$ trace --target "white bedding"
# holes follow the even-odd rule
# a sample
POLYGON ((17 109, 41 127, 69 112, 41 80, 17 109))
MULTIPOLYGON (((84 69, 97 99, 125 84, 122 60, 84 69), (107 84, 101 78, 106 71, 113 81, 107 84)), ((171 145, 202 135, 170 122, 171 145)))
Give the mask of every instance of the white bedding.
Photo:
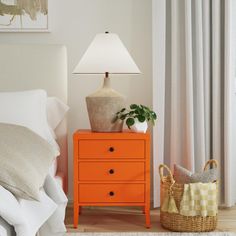
POLYGON ((13 227, 7 223, 4 219, 0 217, 0 236, 14 236, 16 235, 13 227))
MULTIPOLYGON (((67 54, 65 46, 59 45, 33 45, 19 44, 15 45, 9 44, 0 45, 0 65, 5 69, 0 71, 1 80, 0 85, 0 91, 12 91, 31 90, 37 88, 41 88, 47 91, 50 96, 55 96, 66 103, 67 99, 67 54), (40 65, 40 69, 36 74, 35 72, 40 65)), ((26 207, 21 207, 21 203, 17 202, 12 195, 3 195, 4 190, 0 189, 0 202, 1 206, 0 221, 0 236, 15 236, 13 232, 13 227, 9 227, 9 222, 19 228, 23 229, 33 221, 33 225, 37 222, 37 227, 43 225, 40 229, 40 236, 50 236, 54 235, 49 228, 58 229, 60 232, 65 230, 62 218, 64 219, 65 207, 67 200, 61 188, 56 185, 56 181, 47 180, 44 187, 46 192, 44 200, 48 200, 50 206, 55 208, 54 213, 48 218, 44 216, 45 222, 39 219, 38 211, 34 210, 33 213, 29 211, 28 220, 22 220, 28 218, 23 213, 27 211, 26 207), (16 208, 10 212, 9 207, 11 200, 14 202, 16 208), (18 226, 16 225, 17 219, 22 221, 18 226), (54 189, 54 193, 47 190, 51 188, 54 189), (22 215, 23 219, 19 219, 18 215, 22 215), (52 225, 56 222, 52 219, 56 219, 57 225, 52 225), (2 202, 6 203, 6 209, 2 203, 2 202), (3 218, 8 220, 7 223, 3 218), (33 214, 32 219, 30 214, 33 214)), ((62 172, 66 174, 67 162, 67 129, 66 122, 64 119, 55 132, 57 136, 61 151, 61 159, 59 165, 62 172)), ((34 112, 36 107, 32 107, 32 109, 20 110, 22 117, 29 118, 29 111, 33 112, 34 119, 41 123, 44 118, 34 112)), ((16 112, 22 105, 18 106, 18 99, 13 99, 12 105, 17 107, 11 111, 16 112)), ((55 124, 55 114, 51 114, 53 119, 53 126, 59 123, 59 119, 55 124)), ((24 105, 34 101, 30 99, 22 103, 24 105)), ((1 110, 5 112, 6 105, 5 101, 1 110)), ((18 116, 9 115, 9 120, 18 116)), ((54 111, 54 108, 49 107, 50 111, 54 111)), ((56 167, 51 171, 55 174, 56 167)), ((62 120, 64 115, 60 114, 62 120)), ((52 134, 51 129, 56 127, 51 127, 50 134, 52 134)), ((45 107, 42 112, 45 113, 45 107)), ((32 117, 29 121, 32 122, 32 117)), ((61 181, 57 179, 60 183, 61 181)))
POLYGON ((63 191, 61 186, 58 184, 56 179, 50 175, 48 175, 45 182, 44 187, 40 194, 40 202, 24 200, 17 200, 10 192, 1 187, 0 188, 0 194, 1 198, 0 205, 0 216, 3 218, 0 218, 0 236, 34 236, 37 231, 37 236, 62 236, 67 231, 64 224, 65 210, 67 202, 67 199, 63 191), (12 225, 13 227, 9 226, 12 225))

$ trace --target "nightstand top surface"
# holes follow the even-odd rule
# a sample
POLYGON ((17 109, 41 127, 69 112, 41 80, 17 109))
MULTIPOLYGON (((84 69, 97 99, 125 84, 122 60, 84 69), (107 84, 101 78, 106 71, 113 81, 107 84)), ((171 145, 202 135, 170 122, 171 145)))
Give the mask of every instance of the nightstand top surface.
POLYGON ((132 132, 129 130, 124 130, 121 132, 92 132, 91 130, 87 129, 79 129, 74 132, 74 137, 82 136, 87 137, 85 136, 92 138, 90 137, 97 138, 122 138, 122 139, 126 138, 143 139, 147 139, 150 137, 150 133, 149 132, 145 133, 138 133, 132 132))

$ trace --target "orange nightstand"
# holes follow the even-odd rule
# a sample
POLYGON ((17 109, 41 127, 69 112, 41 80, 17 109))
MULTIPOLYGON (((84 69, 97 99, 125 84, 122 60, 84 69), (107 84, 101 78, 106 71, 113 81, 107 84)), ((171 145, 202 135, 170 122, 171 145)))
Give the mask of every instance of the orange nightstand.
POLYGON ((79 213, 81 206, 138 206, 143 207, 146 218, 146 227, 150 228, 150 134, 133 133, 126 131, 119 133, 98 133, 85 130, 79 130, 74 133, 73 139, 74 141, 74 227, 76 228, 78 224, 79 213))

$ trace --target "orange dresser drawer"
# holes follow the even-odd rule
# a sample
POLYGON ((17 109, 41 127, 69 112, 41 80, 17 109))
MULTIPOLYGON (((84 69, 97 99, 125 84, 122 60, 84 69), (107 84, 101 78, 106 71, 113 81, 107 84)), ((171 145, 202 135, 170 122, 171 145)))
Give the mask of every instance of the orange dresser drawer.
POLYGON ((144 180, 145 166, 144 162, 80 162, 79 165, 79 172, 78 170, 79 177, 79 181, 110 181, 114 180, 125 181, 140 181, 144 180))
POLYGON ((145 146, 144 147, 145 143, 144 140, 80 140, 78 149, 79 153, 79 158, 121 158, 119 159, 126 158, 144 158, 145 146))
POLYGON ((79 202, 84 203, 131 203, 144 202, 145 198, 144 196, 145 192, 145 185, 143 184, 114 184, 103 184, 97 183, 99 184, 79 184, 79 202))

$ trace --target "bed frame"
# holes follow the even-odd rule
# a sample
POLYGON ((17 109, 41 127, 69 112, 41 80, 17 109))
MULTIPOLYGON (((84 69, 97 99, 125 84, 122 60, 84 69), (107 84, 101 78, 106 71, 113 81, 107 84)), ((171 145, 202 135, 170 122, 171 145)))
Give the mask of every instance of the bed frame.
MULTIPOLYGON (((45 89, 49 96, 53 96, 57 97, 67 104, 67 54, 65 46, 59 45, 35 45, 13 44, 0 44, 0 91, 15 91, 35 89, 45 89)), ((67 124, 65 119, 59 126, 56 131, 59 145, 61 149, 61 155, 58 159, 58 166, 57 175, 63 178, 63 188, 66 193, 68 192, 68 161, 67 138, 67 124)))

